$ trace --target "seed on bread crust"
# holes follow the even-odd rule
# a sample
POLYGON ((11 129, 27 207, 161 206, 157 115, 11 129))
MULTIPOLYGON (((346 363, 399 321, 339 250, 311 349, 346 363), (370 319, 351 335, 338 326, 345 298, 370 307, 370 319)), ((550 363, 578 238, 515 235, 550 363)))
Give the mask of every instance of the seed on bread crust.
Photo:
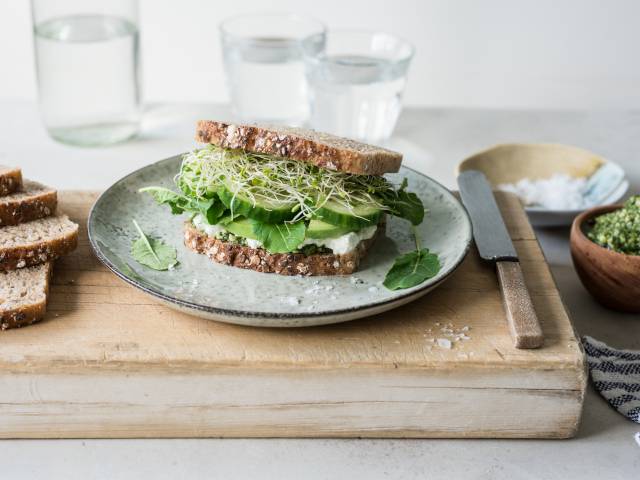
POLYGON ((21 189, 22 187, 22 174, 20 168, 14 167, 0 166, 0 196, 8 195, 21 189))

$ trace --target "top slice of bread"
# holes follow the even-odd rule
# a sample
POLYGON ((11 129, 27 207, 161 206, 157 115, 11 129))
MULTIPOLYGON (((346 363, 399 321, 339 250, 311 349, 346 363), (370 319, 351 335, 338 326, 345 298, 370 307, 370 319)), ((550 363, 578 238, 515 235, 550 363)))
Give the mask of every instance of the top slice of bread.
POLYGON ((73 222, 65 215, 56 215, 13 226, 0 227, 0 270, 5 271, 27 267, 49 261, 71 252, 77 247, 78 225, 73 222))
POLYGON ((262 125, 245 125, 216 121, 202 120, 197 122, 196 133, 196 141, 204 143, 209 143, 223 148, 240 149, 250 152, 273 155, 298 160, 331 170, 354 174, 379 175, 398 171, 402 161, 402 154, 387 149, 328 134, 300 128, 262 125))
POLYGON ((32 324, 42 319, 46 311, 46 305, 52 268, 51 261, 40 265, 8 272, 0 272, 0 330, 20 327, 32 324))
POLYGON ((22 188, 22 176, 21 169, 16 167, 12 167, 4 166, 0 165, 0 197, 17 191, 22 188))
POLYGON ((56 190, 36 182, 25 180, 23 186, 22 190, 0 197, 0 226, 16 225, 48 216, 55 212, 57 204, 57 194, 56 190))

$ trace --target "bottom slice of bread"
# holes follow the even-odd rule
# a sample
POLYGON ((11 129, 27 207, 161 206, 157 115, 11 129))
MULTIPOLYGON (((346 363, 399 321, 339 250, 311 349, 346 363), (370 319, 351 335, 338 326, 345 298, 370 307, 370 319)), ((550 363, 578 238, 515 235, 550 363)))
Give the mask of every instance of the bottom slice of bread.
POLYGON ((0 329, 5 330, 30 325, 41 320, 44 316, 46 311, 46 305, 52 269, 52 263, 48 262, 40 265, 7 272, 0 272, 0 329))
POLYGON ((267 273, 275 273, 283 275, 344 275, 354 273, 358 268, 360 263, 379 234, 385 228, 382 224, 371 239, 361 241, 353 251, 342 255, 330 254, 321 254, 305 255, 301 253, 271 253, 261 248, 253 248, 235 243, 227 242, 214 238, 195 228, 191 222, 185 222, 184 229, 184 242, 187 247, 199 253, 207 255, 213 261, 222 264, 267 273))

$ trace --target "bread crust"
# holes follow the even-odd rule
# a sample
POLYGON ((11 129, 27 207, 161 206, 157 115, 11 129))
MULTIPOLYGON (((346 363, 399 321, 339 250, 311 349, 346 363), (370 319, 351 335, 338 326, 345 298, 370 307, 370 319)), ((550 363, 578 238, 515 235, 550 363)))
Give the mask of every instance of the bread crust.
POLYGON ((356 174, 379 175, 398 171, 402 161, 402 154, 347 139, 314 131, 288 127, 273 126, 243 125, 217 121, 202 120, 197 122, 196 133, 196 141, 203 143, 209 143, 223 148, 240 149, 251 152, 285 157, 312 164, 326 169, 356 174))
POLYGON ((10 197, 2 200, 8 200, 0 204, 0 226, 17 225, 49 216, 55 212, 57 205, 57 191, 52 190, 46 190, 29 197, 14 201, 10 201, 10 197))
POLYGON ((370 239, 361 241, 353 252, 341 255, 329 254, 321 254, 305 255, 301 253, 289 253, 273 254, 261 248, 254 249, 250 247, 223 241, 210 236, 203 232, 198 230, 189 222, 184 223, 184 242, 186 247, 198 253, 206 255, 214 262, 264 273, 274 273, 282 275, 302 275, 306 276, 327 275, 346 275, 354 273, 379 234, 385 229, 384 224, 380 225, 374 236, 370 239))
POLYGON ((10 309, 3 309, 0 313, 0 330, 5 330, 27 326, 38 322, 44 318, 46 311, 46 306, 49 293, 50 283, 52 276, 53 266, 51 262, 46 262, 46 278, 44 295, 42 301, 10 309))
POLYGON ((78 228, 77 224, 75 230, 52 240, 17 246, 4 248, 0 249, 0 271, 5 271, 32 266, 53 260, 71 252, 77 247, 78 239, 78 228))
POLYGON ((22 188, 22 174, 20 168, 6 167, 0 166, 0 196, 8 195, 17 191, 22 188))

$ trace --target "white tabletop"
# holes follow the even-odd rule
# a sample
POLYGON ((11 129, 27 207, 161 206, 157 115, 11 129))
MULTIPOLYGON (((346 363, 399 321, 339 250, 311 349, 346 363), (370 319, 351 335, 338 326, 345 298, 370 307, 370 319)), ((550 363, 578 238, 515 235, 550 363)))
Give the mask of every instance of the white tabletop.
MULTIPOLYGON (((12 440, 0 442, 1 479, 152 478, 156 480, 186 478, 340 478, 555 479, 590 478, 631 479, 640 476, 640 447, 633 439, 640 426, 619 415, 589 386, 579 435, 573 440, 309 440, 284 439, 104 440, 12 440)), ((515 141, 557 142, 577 145, 592 150, 622 165, 627 170, 632 192, 640 192, 640 112, 575 112, 414 109, 403 112, 394 145, 405 152, 405 164, 423 171, 448 186, 455 187, 453 168, 465 156, 496 143, 515 141)), ((36 106, 29 103, 0 103, 0 164, 21 165, 26 176, 63 189, 102 189, 134 169, 193 147, 193 121, 198 118, 224 118, 226 109, 210 105, 171 105, 149 109, 140 138, 124 144, 100 149, 85 149, 62 146, 49 139, 40 123, 36 106)), ((573 322, 580 335, 589 334, 614 346, 640 349, 640 316, 614 313, 596 304, 582 287, 572 267, 568 249, 568 229, 557 229, 537 232, 573 322)))

